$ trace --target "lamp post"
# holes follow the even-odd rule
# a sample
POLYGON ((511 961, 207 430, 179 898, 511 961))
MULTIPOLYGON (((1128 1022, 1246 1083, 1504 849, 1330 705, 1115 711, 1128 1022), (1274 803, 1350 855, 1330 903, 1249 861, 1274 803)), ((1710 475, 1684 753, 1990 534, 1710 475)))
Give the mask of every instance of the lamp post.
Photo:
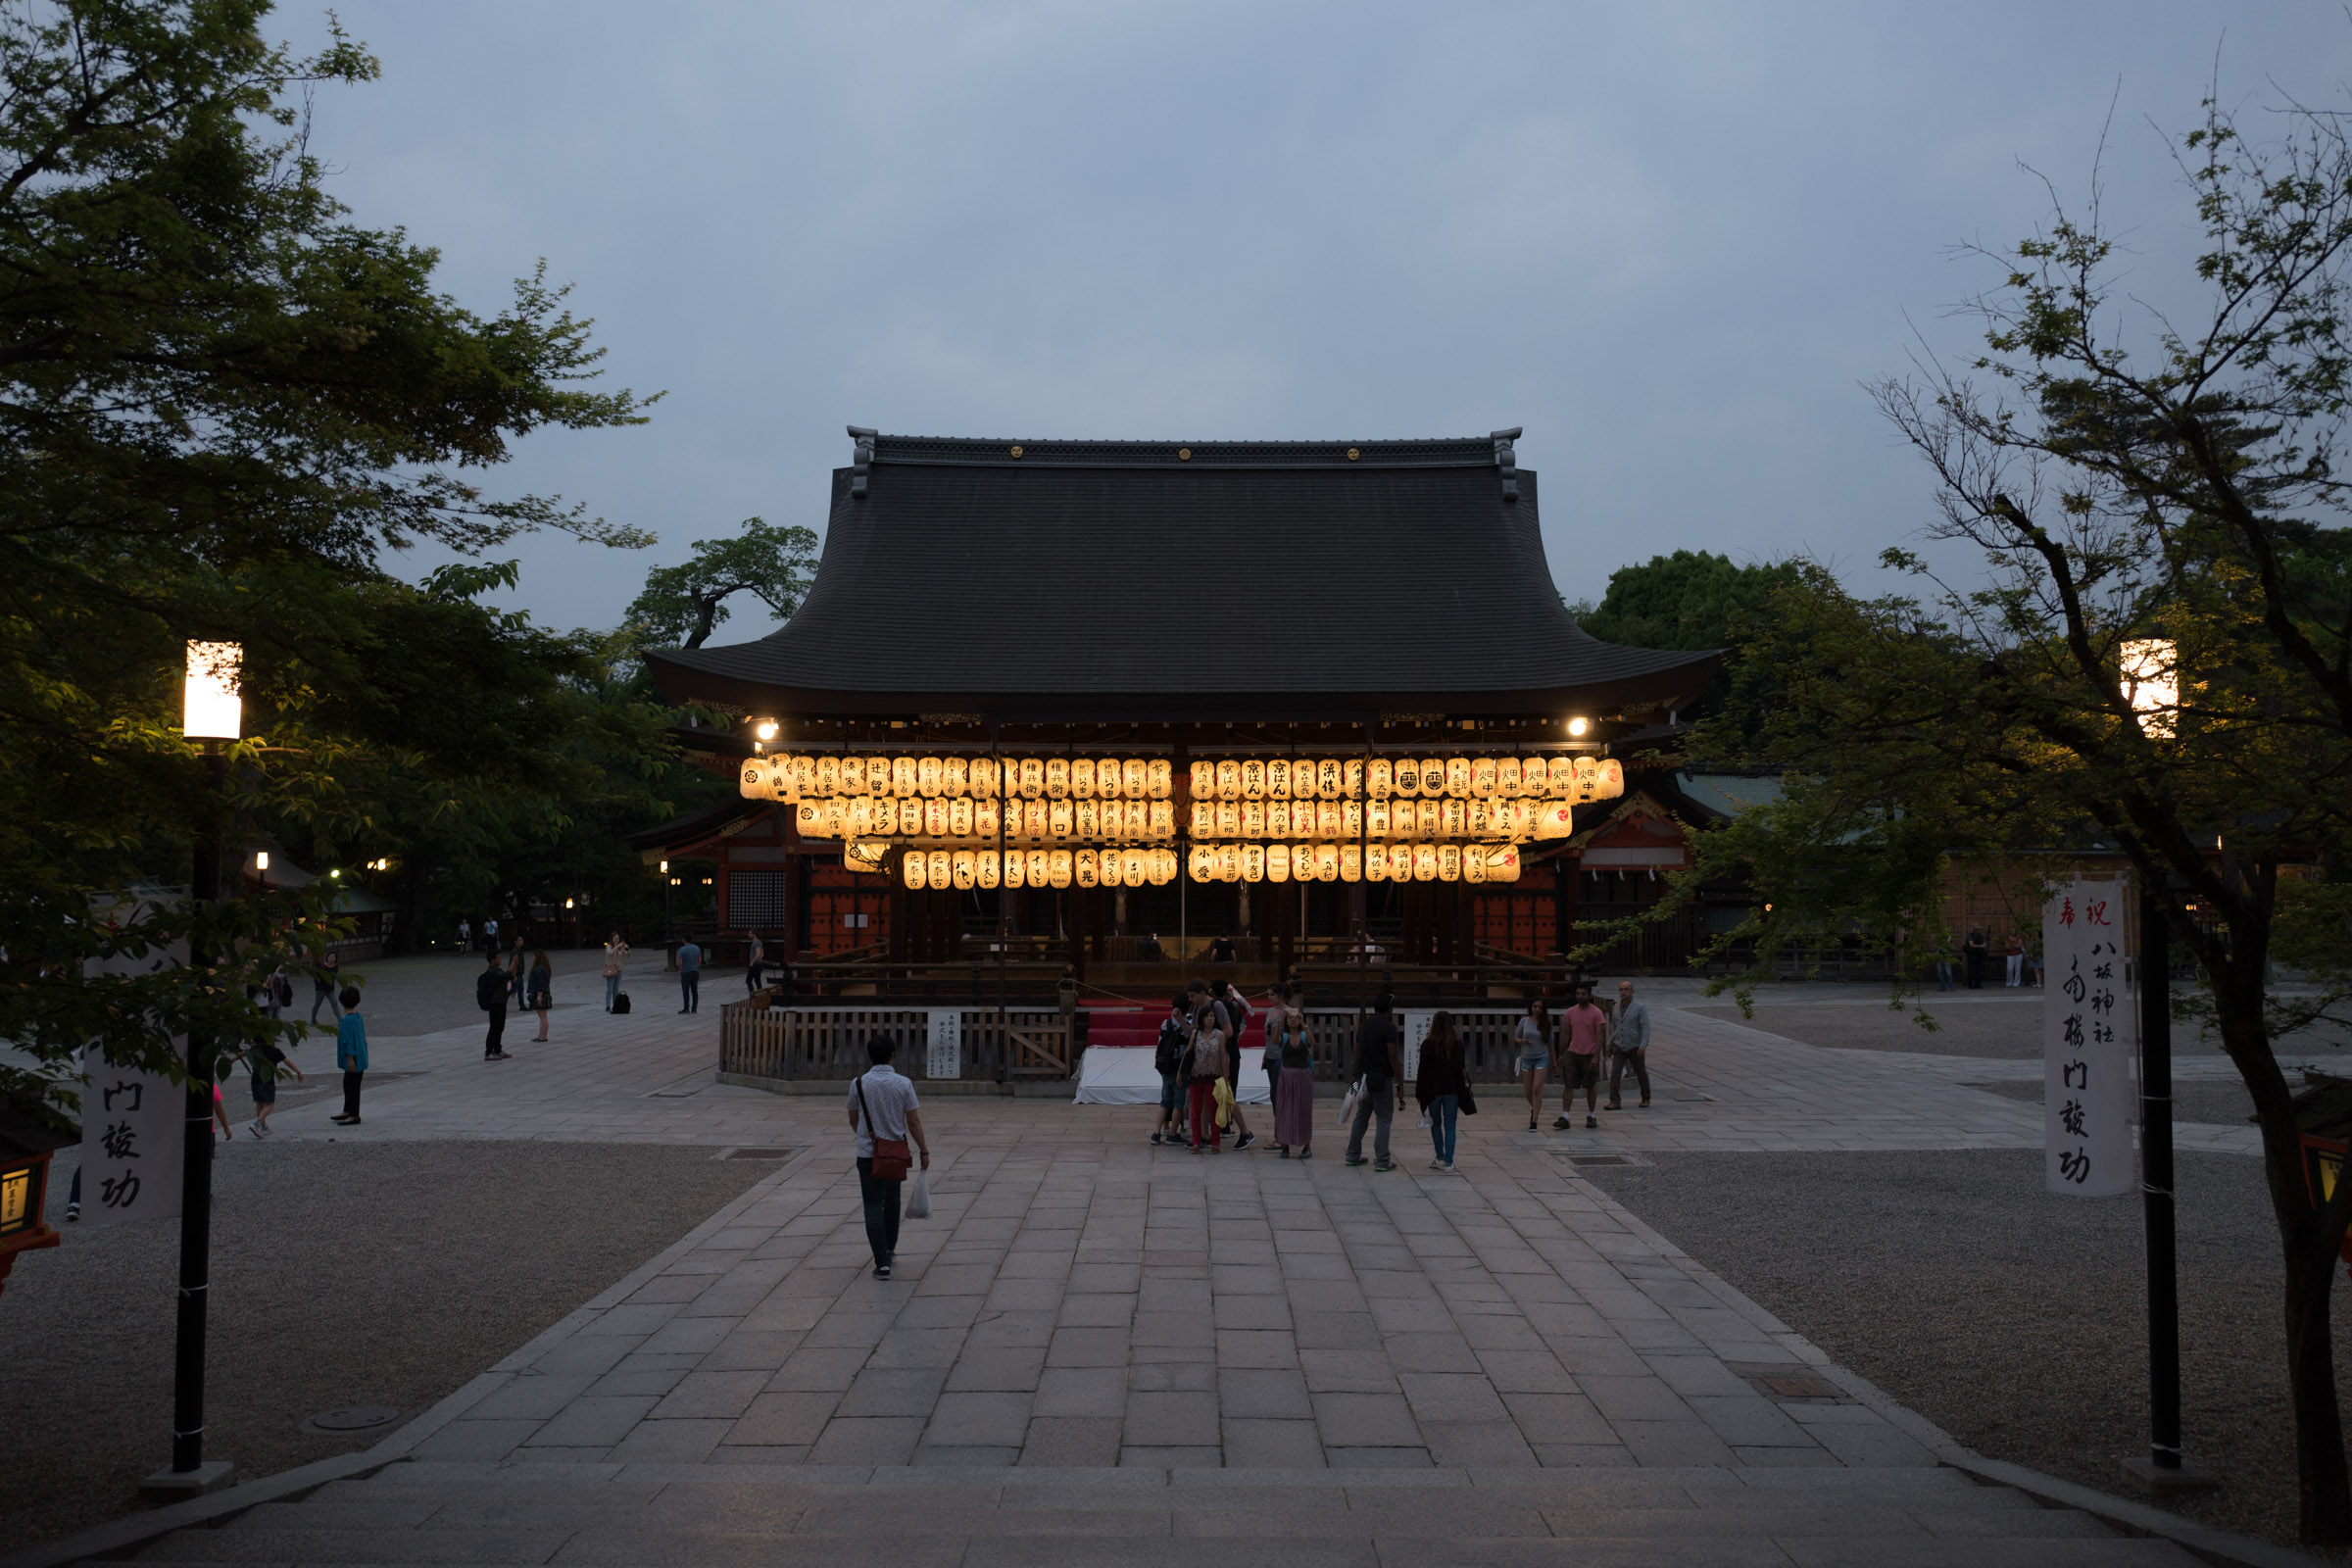
POLYGON ((671 888, 675 884, 669 873, 669 862, 663 858, 659 864, 663 884, 664 911, 663 943, 667 942, 671 924, 671 888))
MULTIPOLYGON (((164 1499, 200 1495, 226 1485, 234 1473, 231 1460, 203 1457, 205 1372, 213 1136, 212 1091, 218 1044, 208 1034, 191 1029, 188 1042, 172 1459, 171 1469, 149 1477, 140 1490, 149 1496, 164 1499)), ((202 907, 220 899, 221 841, 220 811, 225 790, 227 758, 223 744, 241 738, 240 645, 190 641, 186 646, 182 735, 203 743, 209 784, 194 842, 190 901, 202 907)), ((190 968, 201 970, 217 961, 212 951, 192 935, 188 954, 190 968)))

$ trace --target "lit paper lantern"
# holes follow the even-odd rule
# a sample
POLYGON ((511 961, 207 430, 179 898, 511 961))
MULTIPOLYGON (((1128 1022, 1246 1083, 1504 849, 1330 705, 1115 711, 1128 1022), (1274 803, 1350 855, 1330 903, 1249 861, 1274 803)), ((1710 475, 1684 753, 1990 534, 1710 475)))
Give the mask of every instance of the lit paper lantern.
POLYGON ((1312 810, 1311 826, 1299 812, 1294 811, 1294 821, 1299 832, 1313 831, 1318 837, 1336 840, 1341 833, 1339 804, 1334 801, 1324 801, 1316 804, 1312 810))
POLYGON ((964 850, 953 852, 951 865, 953 885, 959 890, 969 890, 976 884, 977 870, 974 852, 964 850))
POLYGON ((1071 866, 1071 879, 1080 889, 1090 889, 1099 885, 1101 878, 1097 852, 1091 849, 1080 849, 1072 854, 1071 866))
POLYGON ((1470 760, 1465 757, 1456 757, 1446 760, 1445 767, 1445 788, 1447 795, 1459 799, 1466 799, 1470 793, 1472 772, 1470 760))
POLYGON ((1365 846, 1363 856, 1363 873, 1366 880, 1373 882, 1389 880, 1389 851, 1387 846, 1378 843, 1365 846))
POLYGON ((1394 791, 1395 776, 1392 762, 1386 759, 1375 758, 1368 762, 1366 772, 1366 792, 1373 800, 1386 800, 1394 791))
POLYGON ((1074 803, 1066 799, 1057 799, 1049 802, 1048 820, 1048 830, 1051 836, 1056 839, 1066 839, 1074 836, 1074 803))
POLYGON ((976 813, 975 803, 968 798, 959 797, 948 802, 948 829, 952 837, 966 838, 973 836, 976 823, 976 813))
POLYGON ((1482 757, 1471 760, 1469 766, 1469 794, 1475 798, 1489 798, 1496 792, 1496 764, 1494 759, 1482 757))
POLYGON ((917 760, 911 757, 899 757, 891 762, 891 786, 893 794, 902 798, 920 795, 917 760))
POLYGON ((1023 804, 1023 836, 1034 839, 1042 839, 1048 836, 1050 820, 1050 803, 1041 798, 1026 800, 1023 804))
POLYGON ((795 799, 808 798, 815 793, 815 757, 803 755, 792 759, 790 772, 790 788, 795 799))
POLYGON ((1411 798, 1418 795, 1420 786, 1419 763, 1416 759, 1408 757, 1396 760, 1393 766, 1393 794, 1399 798, 1411 798))
POLYGON ((1124 793, 1121 763, 1116 759, 1104 758, 1097 761, 1097 797, 1105 800, 1117 799, 1124 793))
POLYGON ((1285 800, 1274 800, 1265 804, 1265 834, 1272 838, 1285 838, 1292 834, 1293 804, 1285 800))
MULTIPOLYGON (((1149 761, 1147 772, 1148 779, 1146 792, 1151 799, 1157 800, 1169 799, 1173 792, 1173 772, 1172 761, 1166 759, 1153 759, 1149 761)), ((1169 875, 1172 881, 1173 873, 1172 869, 1169 875)))
POLYGON ((1241 805, 1241 832, 1245 838, 1261 839, 1266 835, 1267 811, 1266 804, 1261 800, 1245 800, 1241 805))
POLYGON ((969 794, 970 784, 969 780, 970 766, 968 760, 960 757, 951 757, 942 760, 942 793, 951 796, 963 796, 969 794))
POLYGON ((1362 872, 1362 850, 1356 844, 1345 844, 1339 847, 1339 875, 1341 881, 1348 883, 1359 882, 1362 872))
MULTIPOLYGON (((1141 799, 1125 802, 1125 833, 1127 837, 1139 839, 1152 836, 1156 830, 1153 826, 1154 815, 1165 803, 1159 805, 1141 799)), ((1172 826, 1172 810, 1169 818, 1172 826)))
POLYGON ((1391 834, 1392 805, 1387 799, 1376 798, 1367 805, 1365 818, 1367 835, 1374 838, 1386 838, 1391 834))
POLYGON ((1291 795, 1292 783, 1292 762, 1286 759, 1278 759, 1267 761, 1266 765, 1264 789, 1267 796, 1273 799, 1286 799, 1291 795))
POLYGON ((844 845, 844 864, 847 869, 861 873, 871 873, 882 870, 885 866, 891 847, 885 840, 869 840, 844 845))
POLYGON ((1362 837, 1364 833, 1364 814, 1363 802, 1348 800, 1340 803, 1340 834, 1344 839, 1352 840, 1362 837))
POLYGON ((1440 803, 1440 835, 1449 838, 1460 838, 1467 832, 1467 801, 1450 796, 1440 803))
MULTIPOLYGON (((915 837, 921 835, 923 803, 917 798, 910 797, 893 801, 893 812, 896 818, 896 830, 901 837, 915 837)), ((881 826, 882 816, 877 816, 877 829, 881 826)))
POLYGON ((1122 763, 1122 794, 1129 799, 1140 800, 1150 799, 1153 794, 1149 763, 1145 760, 1133 759, 1122 763))
POLYGON ((945 850, 931 850, 927 855, 930 885, 935 889, 943 889, 951 886, 953 873, 951 853, 945 850))
POLYGON ((1521 793, 1522 785, 1521 761, 1516 756, 1496 760, 1494 793, 1503 797, 1514 797, 1521 793))
POLYGON ((984 890, 993 890, 1001 884, 1001 862, 999 855, 994 849, 975 852, 975 861, 977 885, 984 890))
POLYGON ((1027 870, 1029 887, 1042 888, 1051 885, 1052 865, 1052 852, 1040 849, 1027 852, 1027 870))
POLYGON ((992 758, 973 759, 969 765, 969 791, 975 798, 994 799, 1000 795, 998 760, 992 758))
POLYGON ((1187 858, 1187 876, 1193 882, 1203 882, 1208 881, 1213 873, 1213 853, 1206 845, 1195 844, 1190 848, 1187 858))
POLYGON ((1174 881, 1178 867, 1177 856, 1174 851, 1165 847, 1149 852, 1148 877, 1151 883, 1156 886, 1164 886, 1174 881))
MULTIPOLYGON (((1175 837, 1175 822, 1173 805, 1171 801, 1155 799, 1150 803, 1149 823, 1149 836, 1157 839, 1168 839, 1175 837)), ((1173 879, 1173 869, 1169 873, 1169 880, 1173 879)))
POLYGON ((1486 879, 1490 882, 1514 882, 1519 879, 1521 868, 1521 857, 1517 846, 1492 847, 1487 853, 1486 879))
POLYGON ((908 852, 903 860, 903 877, 905 886, 910 890, 923 890, 928 885, 927 857, 920 852, 908 852))
POLYGON ((1102 836, 1101 832, 1102 808, 1100 803, 1092 799, 1081 799, 1071 802, 1075 836, 1082 840, 1093 841, 1102 836))
POLYGON ((1241 762, 1241 787, 1244 800, 1260 801, 1265 795, 1266 769, 1263 760, 1250 759, 1241 762))
POLYGON ((1572 795, 1574 787, 1575 759, 1566 755, 1556 755, 1548 760, 1545 795, 1555 799, 1566 799, 1572 795))
POLYGON ((1611 799, 1621 797, 1624 790, 1624 775, 1622 761, 1609 758, 1599 762, 1599 775, 1595 792, 1595 799, 1611 799))
POLYGON ((1238 847, 1230 844, 1217 846, 1212 856, 1212 868, 1216 881, 1229 882, 1238 880, 1240 872, 1240 857, 1238 847))
POLYGON ((846 830, 853 835, 863 836, 874 831, 873 804, 869 798, 860 796, 853 798, 849 803, 846 819, 846 830))
POLYGON ((818 836, 822 818, 822 802, 813 800, 801 802, 795 813, 796 827, 803 837, 812 838, 818 836))
POLYGON ((1197 760, 1190 764, 1188 796, 1196 801, 1213 798, 1215 790, 1215 765, 1212 760, 1197 760))
POLYGON ((1344 774, 1340 760, 1336 759, 1323 759, 1317 762, 1316 783, 1316 792, 1319 798, 1328 800, 1338 798, 1341 792, 1344 774))
POLYGON ((1461 848, 1458 870, 1460 880, 1469 883, 1482 883, 1486 882, 1487 852, 1484 846, 1472 845, 1461 848))
POLYGON ((1216 831, 1220 837, 1238 837, 1240 830, 1240 815, 1239 803, 1232 801, 1220 801, 1215 808, 1216 831))
POLYGON ((925 835, 931 837, 946 837, 948 830, 948 818, 947 802, 934 797, 925 799, 923 806, 923 822, 925 835))
POLYGON ((1123 884, 1129 887, 1140 887, 1144 885, 1149 873, 1148 861, 1156 861, 1151 853, 1138 849, 1129 849, 1120 855, 1123 884))
POLYGON ((1438 858, 1439 880, 1453 882, 1461 880, 1463 852, 1460 846, 1452 844, 1438 846, 1438 858))
POLYGON ((816 786, 819 797, 828 797, 838 793, 841 786, 841 760, 831 755, 819 758, 816 766, 816 786))
POLYGON ((1291 847, 1284 843, 1277 842, 1266 846, 1264 864, 1266 880, 1281 884, 1292 878, 1291 847))
POLYGON ((1045 789, 1045 770, 1043 760, 1034 757, 1019 760, 1016 765, 1017 790, 1021 797, 1028 800, 1035 800, 1043 797, 1045 789))
POLYGON ((1596 759, 1590 757, 1577 757, 1575 760, 1571 800, 1580 803, 1588 803, 1594 799, 1598 781, 1598 763, 1596 759))
POLYGON ((1188 830, 1191 837, 1198 838, 1213 837, 1215 830, 1215 808, 1212 802, 1196 799, 1191 803, 1188 830))
POLYGON ((821 837, 830 839, 843 837, 846 828, 848 812, 848 801, 838 796, 824 801, 819 830, 821 837))
POLYGON ((1020 851, 1007 851, 1003 856, 1002 873, 1003 887, 1015 891, 1027 886, 1027 855, 1020 851))
POLYGON ((1242 794, 1241 766, 1237 760, 1226 759, 1217 762, 1215 771, 1217 796, 1222 801, 1238 801, 1242 794))
POLYGON ((1069 798, 1070 770, 1069 759, 1064 758, 1047 759, 1044 764, 1044 787, 1047 798, 1057 801, 1069 798))
POLYGON ((767 771, 764 765, 756 759, 745 762, 742 767, 739 780, 739 794, 741 798, 757 800, 769 798, 768 791, 767 771))
POLYGON ((1352 758, 1345 760, 1342 765, 1342 797, 1349 799, 1360 798, 1364 792, 1365 774, 1365 763, 1362 758, 1352 758))
POLYGON ((1507 823, 1498 818, 1498 825, 1512 840, 1523 840, 1533 835, 1536 816, 1541 808, 1541 803, 1531 799, 1521 798, 1508 802, 1509 811, 1507 823))
POLYGON ((1566 801, 1548 801, 1542 804, 1536 817, 1533 836, 1538 840, 1554 840, 1569 837, 1573 829, 1573 808, 1566 801))
POLYGON ((1336 844, 1325 843, 1315 846, 1314 860, 1316 877, 1319 881, 1332 882, 1337 880, 1339 865, 1339 848, 1336 844))
POLYGON ((893 770, 890 758, 876 756, 866 760, 863 789, 869 794, 876 796, 891 795, 893 770))
POLYGON ((1411 861, 1414 880, 1433 881, 1437 877, 1438 858, 1435 845, 1417 844, 1412 847, 1411 861))
POLYGON ((1068 786, 1071 797, 1076 800, 1089 801, 1096 798, 1096 764, 1092 759, 1078 758, 1070 760, 1068 767, 1068 786))
POLYGON ((1474 797, 1466 805, 1467 834, 1472 837, 1486 837, 1499 831, 1495 825, 1495 811, 1503 803, 1474 797))
POLYGON ((1241 852, 1241 875, 1243 880, 1250 883, 1257 883, 1264 879, 1266 868, 1266 852, 1262 845, 1255 843, 1244 845, 1241 852))

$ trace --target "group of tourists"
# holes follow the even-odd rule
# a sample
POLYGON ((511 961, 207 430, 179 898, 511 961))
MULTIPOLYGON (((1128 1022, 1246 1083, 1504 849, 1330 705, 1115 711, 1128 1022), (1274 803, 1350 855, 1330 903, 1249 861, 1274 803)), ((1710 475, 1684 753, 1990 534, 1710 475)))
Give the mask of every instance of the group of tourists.
POLYGON ((534 1044, 549 1041, 549 1016, 552 1009, 552 963, 545 950, 532 952, 527 966, 519 939, 511 957, 504 957, 494 949, 487 955, 487 967, 475 978, 476 1006, 486 1014, 485 1061, 511 1060, 503 1042, 510 1001, 538 1014, 539 1028, 534 1044))
MULTIPOLYGON (((1949 991, 1960 985, 1968 989, 1981 989, 1988 982, 1996 953, 1983 928, 1972 928, 1960 945, 1958 977, 1956 981, 1948 935, 1944 937, 1936 952, 1934 959, 1938 991, 1949 991)), ((2013 932, 2002 940, 2000 953, 2006 988, 2036 987, 2041 983, 2039 962, 2022 935, 2013 932)))
MULTIPOLYGON (((1219 1154, 1229 1127, 1237 1152, 1257 1143, 1242 1108, 1242 1038, 1253 1015, 1232 981, 1196 981, 1172 999, 1155 1045, 1154 1064, 1160 1080, 1159 1117, 1150 1141, 1219 1154)), ((1596 1130, 1599 1110, 1622 1110, 1622 1083, 1630 1069, 1644 1108, 1650 1105, 1648 1011, 1625 980, 1613 1006, 1602 1007, 1585 983, 1555 1023, 1544 999, 1534 999, 1514 1028, 1515 1061, 1534 1132, 1540 1129, 1546 1082, 1557 1060, 1562 1090, 1554 1130, 1571 1129, 1575 1096, 1585 1093, 1585 1127, 1596 1130), (1604 1064, 1610 1089, 1605 1106, 1597 1102, 1604 1064)), ((1393 1170, 1392 1119, 1405 1104, 1404 1048, 1393 996, 1383 992, 1355 1031, 1350 1097, 1341 1114, 1349 1131, 1345 1163, 1393 1170), (1367 1130, 1372 1134, 1371 1157, 1362 1151, 1367 1130)), ((1299 994, 1288 983, 1276 984, 1265 1015, 1262 1058, 1278 1157, 1311 1159, 1315 1092, 1312 1042, 1299 994)), ((1460 1026, 1451 1012, 1432 1013, 1412 1077, 1414 1099, 1433 1145, 1432 1171, 1454 1170, 1459 1117, 1478 1111, 1460 1026)))

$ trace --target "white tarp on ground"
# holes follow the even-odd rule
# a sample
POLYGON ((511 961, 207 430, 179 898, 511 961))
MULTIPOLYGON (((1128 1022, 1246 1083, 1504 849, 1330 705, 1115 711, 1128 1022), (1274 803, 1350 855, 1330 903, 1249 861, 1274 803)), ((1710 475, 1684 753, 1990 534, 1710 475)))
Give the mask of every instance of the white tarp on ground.
MULTIPOLYGON (((1153 1064, 1153 1048, 1090 1047, 1083 1055, 1076 1103, 1157 1105, 1160 1098, 1160 1080, 1153 1064)), ((1239 1076, 1238 1098, 1245 1105, 1269 1103, 1269 1090, 1265 1074, 1254 1058, 1260 1053, 1251 1053, 1239 1076)))

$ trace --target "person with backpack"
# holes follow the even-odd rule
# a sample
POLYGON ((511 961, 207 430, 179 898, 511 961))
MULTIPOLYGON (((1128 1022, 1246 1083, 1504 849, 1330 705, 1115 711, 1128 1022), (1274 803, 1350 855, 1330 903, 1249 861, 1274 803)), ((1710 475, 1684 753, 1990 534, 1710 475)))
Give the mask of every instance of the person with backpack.
POLYGON ((1183 1066, 1189 1044, 1189 1014, 1186 996, 1180 993, 1172 999, 1170 1015, 1160 1024, 1154 1051, 1154 1065, 1160 1079, 1160 1117, 1150 1142, 1154 1145, 1181 1141, 1183 1125, 1183 1066))
POLYGON ((1192 1015, 1187 1066, 1191 1119, 1191 1150, 1200 1152, 1204 1128, 1211 1153, 1221 1153, 1222 1129, 1217 1119, 1215 1086, 1226 1077, 1228 1053, 1224 1014, 1213 1003, 1199 1006, 1192 1015))
POLYGON ((1267 1029, 1269 1057, 1279 1053, 1280 1078, 1274 1112, 1275 1135, 1282 1158, 1292 1157, 1293 1145, 1299 1159, 1311 1158, 1311 1134, 1315 1090, 1312 1068, 1312 1043, 1301 1011, 1295 1005, 1298 991, 1287 986, 1277 986, 1277 1007, 1269 1013, 1267 1029))
POLYGON ((1236 1147, 1238 1152, 1255 1142, 1241 1106, 1239 1081, 1241 1042, 1252 1014, 1237 986, 1228 978, 1213 990, 1222 1012, 1227 1047, 1225 1075, 1232 1103, 1231 1120, 1237 1134, 1236 1147))
POLYGON ((494 947, 488 955, 488 967, 477 976, 476 989, 477 1005, 488 1017, 484 1059, 488 1061, 509 1059, 503 1049, 503 1038, 511 977, 494 947))

